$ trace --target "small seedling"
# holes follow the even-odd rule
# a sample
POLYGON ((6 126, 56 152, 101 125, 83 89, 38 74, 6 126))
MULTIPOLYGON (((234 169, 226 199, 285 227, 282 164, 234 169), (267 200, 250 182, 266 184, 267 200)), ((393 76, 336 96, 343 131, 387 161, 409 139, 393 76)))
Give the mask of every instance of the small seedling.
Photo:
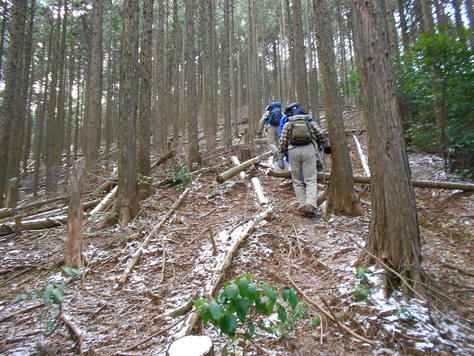
POLYGON ((358 267, 357 266, 355 276, 361 281, 355 286, 354 297, 358 300, 363 300, 369 297, 371 293, 371 290, 369 284, 368 278, 368 274, 372 274, 372 273, 369 269, 365 268, 358 267))
POLYGON ((263 281, 254 283, 251 276, 247 274, 224 283, 224 290, 214 299, 201 299, 195 302, 196 308, 200 309, 201 320, 205 323, 211 322, 221 333, 227 335, 233 343, 239 336, 249 341, 255 334, 256 328, 284 338, 293 327, 296 321, 306 316, 307 304, 299 303, 295 291, 289 287, 285 287, 278 291, 275 287, 267 284, 263 281), (279 321, 274 323, 267 318, 276 312, 279 321))

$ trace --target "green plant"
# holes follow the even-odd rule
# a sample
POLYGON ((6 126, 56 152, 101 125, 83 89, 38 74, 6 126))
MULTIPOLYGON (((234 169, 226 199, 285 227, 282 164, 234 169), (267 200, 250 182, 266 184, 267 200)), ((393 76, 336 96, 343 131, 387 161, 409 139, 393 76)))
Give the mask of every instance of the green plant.
POLYGON ((138 174, 137 179, 138 184, 141 185, 148 185, 152 184, 153 181, 156 176, 155 174, 151 174, 150 176, 146 176, 141 174, 138 174))
POLYGON ((224 289, 215 299, 201 299, 195 302, 196 308, 200 309, 200 317, 204 323, 211 322, 221 333, 226 335, 234 342, 238 336, 248 340, 254 336, 256 327, 267 332, 284 338, 297 321, 305 317, 307 310, 307 305, 299 302, 296 294, 292 288, 285 287, 277 291, 275 287, 270 286, 263 281, 254 283, 250 275, 246 274, 224 283, 224 289), (278 322, 272 322, 268 317, 277 312, 278 322))
POLYGON ((177 185, 187 183, 191 180, 192 174, 188 172, 188 170, 186 166, 182 166, 176 171, 171 173, 171 177, 170 178, 173 185, 177 185))
MULTIPOLYGON (((26 291, 20 294, 20 298, 24 300, 41 298, 46 306, 46 308, 39 313, 38 318, 41 321, 47 319, 46 327, 48 332, 52 332, 55 328, 57 324, 57 317, 53 315, 55 311, 57 316, 64 299, 64 292, 67 288, 66 284, 58 283, 48 283, 43 286, 30 292, 26 291)), ((61 268, 67 276, 73 278, 82 274, 78 269, 66 265, 61 268)))
POLYGON ((355 287, 354 293, 354 297, 358 300, 363 300, 370 296, 371 292, 368 279, 368 274, 372 274, 372 272, 366 268, 358 267, 357 266, 355 275, 360 281, 355 287))

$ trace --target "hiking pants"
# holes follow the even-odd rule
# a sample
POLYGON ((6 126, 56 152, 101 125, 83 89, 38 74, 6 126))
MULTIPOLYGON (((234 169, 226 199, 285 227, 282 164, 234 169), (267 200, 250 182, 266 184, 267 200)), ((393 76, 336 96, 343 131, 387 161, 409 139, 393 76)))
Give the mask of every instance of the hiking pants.
POLYGON ((267 129, 267 143, 270 149, 273 153, 275 156, 278 152, 278 144, 279 140, 278 131, 278 126, 275 126, 269 125, 267 129))
POLYGON ((297 146, 291 146, 289 149, 289 153, 292 181, 297 201, 298 201, 298 207, 300 208, 306 205, 310 205, 316 208, 317 202, 317 174, 315 149, 312 143, 307 145, 297 146))

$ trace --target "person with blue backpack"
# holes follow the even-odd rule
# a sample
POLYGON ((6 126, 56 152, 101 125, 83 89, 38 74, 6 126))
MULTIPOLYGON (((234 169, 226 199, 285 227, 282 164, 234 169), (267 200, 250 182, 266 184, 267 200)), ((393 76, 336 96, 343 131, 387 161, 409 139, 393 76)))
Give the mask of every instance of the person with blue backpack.
POLYGON ((317 199, 317 175, 316 156, 317 146, 321 147, 326 154, 331 154, 331 148, 324 133, 314 120, 304 111, 298 103, 289 104, 285 109, 285 117, 280 121, 281 133, 277 162, 280 168, 284 168, 284 153, 288 151, 293 186, 298 204, 297 212, 305 217, 312 218, 316 217, 317 199))
POLYGON ((272 102, 266 107, 261 119, 260 120, 258 126, 258 135, 262 137, 265 128, 267 135, 267 143, 271 151, 276 155, 278 152, 278 141, 279 137, 278 130, 281 118, 282 118, 282 106, 280 102, 272 102))

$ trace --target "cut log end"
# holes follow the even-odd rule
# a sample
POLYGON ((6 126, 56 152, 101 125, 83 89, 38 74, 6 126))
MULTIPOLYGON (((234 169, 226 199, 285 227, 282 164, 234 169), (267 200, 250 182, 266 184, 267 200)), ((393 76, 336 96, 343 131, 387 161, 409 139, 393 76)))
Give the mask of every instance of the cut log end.
POLYGON ((207 336, 203 336, 189 335, 190 336, 185 336, 178 339, 171 344, 167 352, 166 356, 215 356, 213 345, 211 338, 207 336))

